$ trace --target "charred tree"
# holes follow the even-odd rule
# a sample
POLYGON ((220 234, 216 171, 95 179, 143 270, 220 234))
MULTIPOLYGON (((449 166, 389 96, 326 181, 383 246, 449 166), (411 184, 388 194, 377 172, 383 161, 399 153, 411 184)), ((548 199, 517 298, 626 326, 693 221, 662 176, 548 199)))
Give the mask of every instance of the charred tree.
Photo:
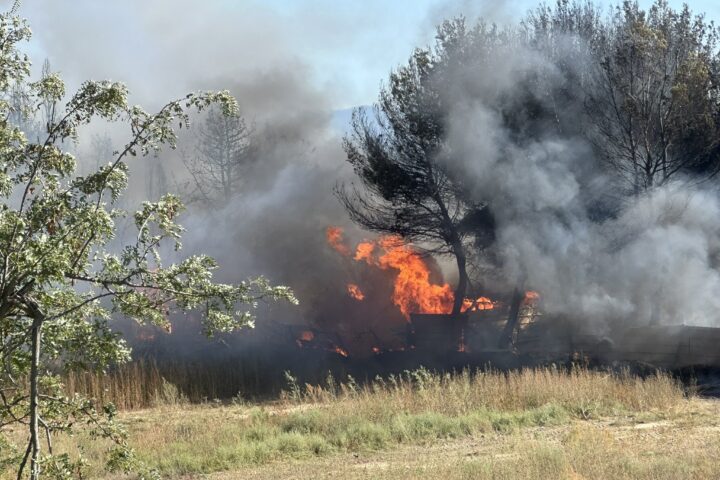
POLYGON ((508 319, 502 333, 497 348, 504 349, 512 347, 514 334, 519 319, 520 311, 524 297, 524 282, 520 281, 515 288, 512 294, 508 319))
POLYGON ((190 155, 183 155, 183 162, 191 175, 194 188, 190 200, 198 200, 210 206, 219 206, 228 202, 243 186, 243 178, 247 169, 254 161, 256 157, 252 140, 253 134, 253 126, 248 126, 241 116, 226 116, 212 108, 198 131, 198 143, 194 153, 190 155))
MULTIPOLYGON (((359 109, 354 112, 351 124, 352 130, 343 142, 348 162, 352 165, 361 185, 343 185, 335 190, 353 221, 365 228, 379 233, 397 235, 408 241, 418 242, 428 253, 453 256, 457 267, 458 279, 454 294, 453 316, 459 314, 470 283, 467 269, 470 238, 474 233, 465 228, 467 219, 487 206, 472 204, 463 193, 461 182, 452 174, 444 137, 446 117, 436 76, 447 59, 445 50, 417 50, 406 65, 390 75, 389 87, 381 89, 378 103, 374 107, 372 116, 368 116, 365 110, 359 109)), ((465 28, 458 22, 445 25, 449 30, 465 28)), ((458 30, 451 35, 463 33, 458 30)))

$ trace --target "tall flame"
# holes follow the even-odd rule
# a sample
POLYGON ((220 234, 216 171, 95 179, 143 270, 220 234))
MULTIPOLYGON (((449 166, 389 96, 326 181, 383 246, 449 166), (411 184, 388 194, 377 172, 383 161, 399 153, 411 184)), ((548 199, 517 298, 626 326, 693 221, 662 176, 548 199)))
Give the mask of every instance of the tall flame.
POLYGON ((397 271, 392 298, 394 304, 398 307, 405 318, 409 320, 411 312, 424 313, 446 313, 452 310, 453 298, 453 292, 449 284, 438 285, 430 282, 430 270, 423 258, 409 246, 403 243, 401 238, 397 236, 385 236, 374 242, 361 242, 356 249, 355 259, 378 267, 384 270, 392 269, 397 271))
MULTIPOLYGON (((397 272, 393 289, 392 300, 406 319, 410 320, 410 313, 451 313, 455 294, 448 283, 435 284, 430 281, 430 268, 422 256, 398 236, 391 235, 381 237, 377 240, 361 242, 355 249, 354 260, 372 265, 384 270, 392 270, 397 272)), ((333 249, 346 256, 350 256, 350 249, 344 242, 341 227, 329 227, 326 231, 327 240, 333 249)), ((463 311, 472 310, 487 310, 495 307, 489 298, 481 297, 475 300, 467 299, 463 302, 463 311)), ((348 294, 361 301, 365 296, 357 285, 348 284, 348 294)))

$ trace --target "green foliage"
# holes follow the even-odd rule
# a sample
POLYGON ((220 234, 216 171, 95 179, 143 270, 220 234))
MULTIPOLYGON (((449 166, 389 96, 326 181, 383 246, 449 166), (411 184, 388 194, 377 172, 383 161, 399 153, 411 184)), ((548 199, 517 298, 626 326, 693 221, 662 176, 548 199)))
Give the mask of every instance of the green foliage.
POLYGON ((0 333, 2 372, 0 376, 0 426, 30 423, 30 442, 16 447, 0 432, 1 461, 27 466, 24 471, 36 479, 41 471, 54 479, 80 478, 86 466, 85 459, 52 454, 51 440, 57 433, 72 433, 75 423, 89 424, 94 435, 114 440, 108 463, 110 470, 133 471, 142 478, 154 478, 152 472, 143 472, 127 443, 125 433, 113 422, 114 410, 110 405, 100 408, 88 399, 63 397, 58 374, 71 369, 101 369, 129 358, 129 348, 107 323, 113 315, 125 315, 144 323, 167 326, 172 310, 197 311, 209 335, 253 325, 252 311, 261 299, 296 301, 288 287, 271 286, 263 277, 233 285, 217 283, 212 279, 218 263, 204 255, 192 255, 177 263, 164 265, 159 252, 168 242, 180 251, 183 229, 176 221, 184 207, 177 197, 168 195, 153 203, 147 201, 133 216, 137 230, 134 240, 115 252, 109 248, 110 241, 116 242, 116 221, 127 214, 115 206, 128 182, 127 158, 157 152, 163 145, 176 146, 175 126, 189 127, 189 110, 201 111, 215 104, 225 116, 237 114, 235 99, 226 92, 199 92, 166 104, 155 115, 127 103, 128 90, 122 83, 87 81, 61 106, 66 97, 65 85, 58 74, 46 72, 38 82, 28 82, 30 62, 17 46, 31 35, 26 23, 9 13, 0 17, 0 98, 10 98, 11 90, 27 92, 30 105, 18 106, 0 99, 0 118, 19 118, 50 104, 45 136, 33 143, 17 126, 6 120, 0 122, 0 333), (108 164, 85 176, 77 176, 75 157, 62 150, 62 140, 78 138, 78 128, 98 119, 129 124, 130 139, 108 164), (40 455, 39 428, 47 439, 48 455, 40 455))

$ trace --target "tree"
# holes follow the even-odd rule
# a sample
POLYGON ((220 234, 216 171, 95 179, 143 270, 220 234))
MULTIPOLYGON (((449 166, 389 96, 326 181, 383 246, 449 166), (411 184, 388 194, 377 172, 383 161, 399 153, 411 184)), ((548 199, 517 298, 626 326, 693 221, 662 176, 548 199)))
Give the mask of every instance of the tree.
POLYGON ((718 29, 684 7, 679 12, 670 8, 664 0, 657 0, 647 13, 628 0, 605 18, 593 3, 558 0, 554 7, 540 6, 517 25, 502 29, 479 22, 470 28, 462 18, 444 22, 438 29, 435 48, 417 49, 407 64, 391 74, 388 86, 382 89, 372 117, 356 110, 352 123, 352 134, 344 141, 348 160, 353 166, 362 185, 338 188, 339 197, 355 222, 370 230, 401 235, 408 240, 428 243, 432 252, 455 255, 459 273, 455 313, 468 280, 465 271, 465 260, 494 240, 493 200, 476 191, 470 196, 463 176, 452 170, 457 147, 447 133, 453 115, 468 105, 480 104, 496 118, 507 145, 521 150, 552 138, 586 140, 596 152, 597 166, 622 188, 601 192, 590 192, 581 199, 596 218, 606 218, 619 208, 623 194, 638 194, 686 174, 705 179, 720 171, 720 58, 717 47, 718 29), (512 68, 512 90, 500 85, 487 85, 494 69, 512 68))
POLYGON ((348 160, 362 184, 363 190, 341 186, 336 192, 353 221, 372 231, 397 235, 409 241, 425 243, 428 252, 453 255, 458 271, 458 281, 454 294, 453 315, 460 314, 468 287, 467 252, 470 231, 465 227, 472 218, 487 218, 484 206, 474 204, 461 194, 462 182, 451 173, 445 158, 445 110, 439 88, 443 88, 442 75, 449 73, 448 63, 457 58, 457 49, 469 36, 462 21, 447 22, 439 29, 437 48, 416 50, 407 64, 391 74, 388 87, 382 89, 371 120, 361 108, 353 113, 351 134, 345 138, 344 145, 348 160))
POLYGON ((192 158, 184 157, 183 161, 191 175, 196 189, 196 196, 205 203, 215 205, 226 203, 238 192, 242 185, 242 177, 247 167, 254 160, 254 150, 251 140, 252 130, 240 116, 226 116, 216 109, 209 109, 208 113, 203 125, 199 129, 199 142, 196 148, 196 153, 192 158))
POLYGON ((14 423, 28 426, 27 444, 16 450, 0 431, 2 461, 17 462, 19 478, 39 479, 41 473, 67 479, 83 467, 83 460, 74 461, 66 455, 53 455, 52 438, 58 432, 70 432, 76 422, 87 422, 95 434, 114 439, 116 446, 110 453, 108 467, 128 470, 135 462, 121 430, 112 422, 113 406, 97 409, 91 400, 64 396, 58 373, 70 369, 101 369, 128 358, 129 351, 122 339, 108 327, 108 321, 115 313, 153 324, 167 324, 171 310, 198 311, 207 334, 232 330, 253 324, 252 308, 260 298, 295 300, 287 287, 271 287, 263 277, 233 285, 216 283, 212 279, 217 263, 206 255, 193 255, 170 265, 163 264, 160 253, 167 243, 179 251, 182 228, 176 221, 183 208, 178 198, 168 194, 156 202, 146 202, 131 216, 137 231, 121 250, 109 251, 110 242, 116 243, 116 221, 126 214, 115 206, 128 182, 128 158, 156 152, 162 144, 175 145, 174 125, 189 125, 188 109, 203 110, 214 104, 226 115, 236 115, 236 102, 227 92, 194 94, 166 104, 155 115, 127 103, 127 88, 120 83, 86 81, 64 106, 65 86, 58 75, 47 72, 38 82, 28 83, 30 62, 17 46, 31 36, 27 23, 11 13, 0 15, 0 193, 0 317, 0 428, 14 423), (128 124, 131 138, 109 163, 87 175, 76 176, 76 159, 58 146, 65 140, 77 140, 78 128, 97 118, 128 124), (50 104, 53 114, 48 120, 43 138, 34 142, 7 119, 18 113, 8 98, 15 86, 28 93, 35 109, 50 104), (41 454, 44 435, 49 454, 41 454))
MULTIPOLYGON (((693 173, 705 177, 715 175, 720 167, 720 58, 718 50, 718 29, 701 16, 694 16, 686 4, 679 11, 670 8, 665 0, 656 0, 648 11, 641 10, 637 2, 626 0, 606 19, 600 19, 591 3, 581 3, 559 0, 555 8, 541 7, 526 19, 532 41, 539 52, 551 59, 570 79, 570 92, 580 92, 585 108, 584 120, 580 122, 572 115, 576 125, 585 125, 588 138, 613 175, 626 185, 633 195, 664 184, 683 173, 693 173), (589 60, 583 77, 570 78, 565 67, 569 58, 552 56, 559 46, 569 43, 568 37, 579 43, 576 51, 589 60)), ((558 114, 567 118, 567 111, 558 114)))
POLYGON ((598 50, 598 45, 606 38, 605 25, 599 8, 590 1, 557 0, 554 7, 544 4, 529 12, 525 18, 520 22, 519 33, 522 45, 551 65, 552 80, 544 82, 543 94, 548 101, 544 103, 545 111, 538 115, 533 115, 533 121, 552 126, 555 134, 565 136, 581 135, 587 130, 585 100, 592 78, 597 71, 593 58, 593 52, 598 50))

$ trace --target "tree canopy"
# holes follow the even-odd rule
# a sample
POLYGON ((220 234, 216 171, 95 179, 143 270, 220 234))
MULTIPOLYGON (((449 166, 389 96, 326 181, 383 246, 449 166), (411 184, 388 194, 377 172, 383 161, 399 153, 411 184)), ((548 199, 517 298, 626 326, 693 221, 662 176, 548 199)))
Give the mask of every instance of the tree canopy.
POLYGON ((462 173, 483 163, 481 148, 469 153, 449 130, 465 110, 479 104, 499 122, 497 129, 506 138, 497 148, 531 148, 534 142, 556 138, 576 139, 588 145, 597 168, 609 179, 604 194, 615 197, 640 194, 683 176, 704 180, 714 177, 720 167, 720 59, 717 28, 685 6, 676 11, 663 0, 658 0, 646 11, 628 0, 605 15, 590 1, 558 0, 554 6, 541 5, 515 24, 503 28, 480 21, 471 25, 462 17, 441 23, 433 47, 416 49, 406 64, 391 72, 387 85, 382 87, 371 117, 364 108, 355 111, 351 134, 344 140, 347 159, 355 171, 360 184, 340 186, 339 196, 354 222, 373 231, 396 234, 438 253, 455 255, 460 279, 456 291, 456 306, 469 281, 464 261, 487 248, 495 240, 497 197, 476 190, 462 173), (512 78, 512 91, 496 83, 512 78))
POLYGON ((109 468, 126 470, 138 467, 120 429, 112 423, 113 407, 98 408, 91 400, 65 396, 58 375, 69 369, 101 369, 128 358, 129 349, 107 323, 113 315, 123 315, 144 323, 167 325, 173 310, 197 312, 208 335, 253 325, 253 309, 261 298, 296 301, 288 287, 272 286, 262 277, 235 284, 216 283, 212 278, 217 262, 205 255, 190 255, 177 263, 165 264, 160 255, 166 244, 180 251, 183 228, 176 222, 184 208, 177 196, 165 195, 157 202, 145 202, 137 212, 128 215, 116 205, 128 183, 129 159, 158 151, 162 145, 175 146, 174 126, 188 127, 190 110, 203 110, 213 105, 230 118, 237 114, 236 101, 226 92, 200 92, 169 102, 154 114, 127 103, 128 90, 121 82, 87 81, 68 98, 61 76, 47 71, 37 82, 29 82, 30 62, 18 45, 31 36, 27 23, 12 12, 0 15, 0 239, 0 426, 27 425, 27 442, 16 447, 0 430, 0 461, 19 464, 18 478, 48 476, 67 479, 81 471, 84 460, 52 453, 53 434, 71 431, 75 423, 88 423, 96 435, 111 438, 117 446, 109 452, 109 468), (77 175, 77 158, 63 150, 64 142, 78 140, 79 129, 97 118, 129 126, 129 139, 104 165, 86 175, 77 175), (50 106, 43 135, 29 139, 13 119, 30 118, 42 106, 50 106), (117 238, 116 222, 129 215, 136 229, 131 239, 117 238), (27 102, 13 102, 13 91, 27 94, 27 102), (124 243, 123 248, 113 249, 110 244, 124 243))
POLYGON ((443 162, 445 125, 442 98, 438 91, 437 75, 443 70, 443 63, 446 59, 444 39, 450 36, 438 40, 438 50, 417 50, 406 65, 391 73, 388 87, 382 89, 371 119, 362 108, 354 112, 352 120, 352 133, 343 141, 348 161, 353 167, 363 188, 341 186, 337 192, 352 220, 372 231, 398 235, 409 241, 424 242, 430 252, 454 255, 458 268, 459 279, 454 298, 453 315, 460 312, 468 285, 466 249, 467 230, 463 229, 463 222, 483 209, 483 205, 472 205, 460 193, 461 185, 443 162))

